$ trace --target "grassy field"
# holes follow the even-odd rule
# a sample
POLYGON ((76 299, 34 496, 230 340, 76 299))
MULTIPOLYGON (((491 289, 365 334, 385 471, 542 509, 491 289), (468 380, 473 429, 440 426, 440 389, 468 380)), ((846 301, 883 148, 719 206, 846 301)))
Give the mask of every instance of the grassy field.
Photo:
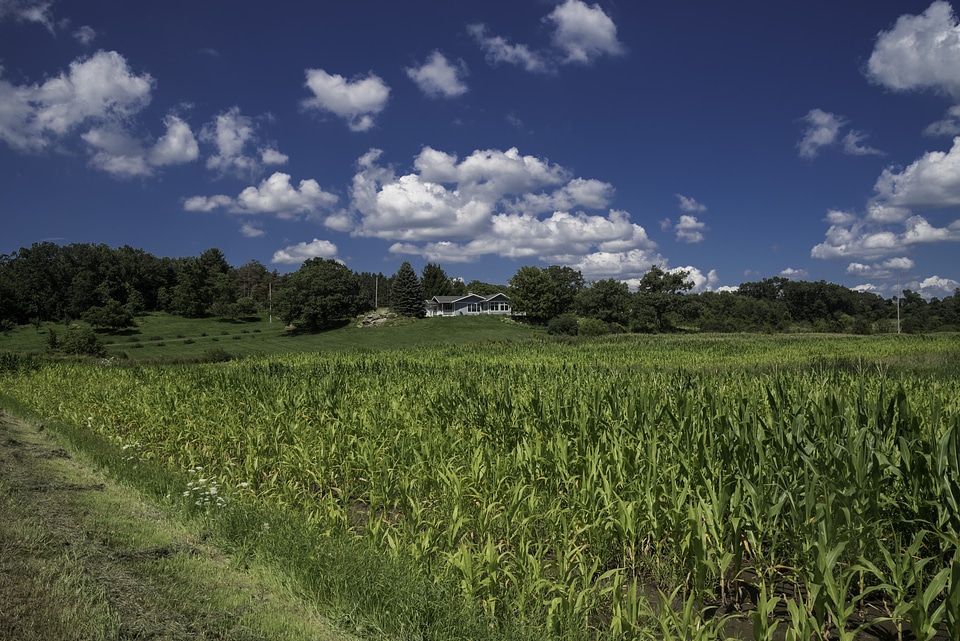
POLYGON ((274 354, 218 364, 125 366, 120 362, 78 362, 6 357, 0 386, 20 407, 56 423, 79 443, 100 439, 104 467, 145 487, 160 503, 201 517, 232 553, 272 560, 305 597, 336 619, 347 616, 388 637, 435 639, 519 638, 761 639, 864 638, 906 630, 921 640, 958 632, 960 604, 960 336, 948 334, 929 336, 615 336, 566 344, 541 340, 467 342, 464 328, 516 329, 497 320, 437 319, 394 328, 342 328, 340 336, 390 335, 406 349, 349 349, 345 339, 313 353, 274 354), (165 471, 161 479, 137 476, 147 463, 165 471))
MULTIPOLYGON (((211 350, 223 350, 232 356, 244 356, 354 349, 385 350, 439 344, 458 344, 488 341, 518 340, 530 337, 535 331, 528 326, 493 316, 465 316, 453 318, 403 319, 376 327, 358 327, 356 322, 318 334, 298 334, 285 330, 283 323, 276 319, 260 318, 255 320, 230 322, 217 319, 188 319, 163 313, 152 313, 137 319, 137 327, 115 333, 100 332, 101 339, 107 344, 108 355, 140 361, 170 361, 199 358, 211 350)), ((5 336, 0 334, 0 351, 40 353, 45 352, 47 333, 51 330, 62 336, 68 328, 61 324, 45 323, 38 328, 28 325, 19 327, 5 336)))

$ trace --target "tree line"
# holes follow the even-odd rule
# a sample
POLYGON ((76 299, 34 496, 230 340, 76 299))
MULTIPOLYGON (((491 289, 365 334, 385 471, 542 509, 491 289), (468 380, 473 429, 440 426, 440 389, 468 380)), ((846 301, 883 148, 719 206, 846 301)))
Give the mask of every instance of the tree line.
POLYGON ((132 325, 135 316, 158 310, 190 318, 207 317, 240 320, 271 313, 284 322, 310 332, 327 329, 380 306, 407 316, 424 316, 424 301, 432 296, 507 293, 514 311, 528 322, 544 325, 553 333, 660 332, 677 331, 748 332, 813 331, 855 333, 896 332, 902 332, 960 331, 960 289, 942 299, 927 299, 907 289, 900 297, 887 298, 824 281, 806 282, 777 277, 741 284, 736 292, 689 293, 693 286, 686 271, 669 272, 654 264, 632 293, 624 282, 612 278, 587 282, 579 271, 563 266, 523 266, 503 285, 450 278, 439 264, 428 263, 418 275, 407 261, 393 274, 355 272, 336 260, 319 258, 307 259, 296 272, 281 275, 254 260, 237 267, 230 266, 221 251, 212 247, 196 257, 161 258, 128 246, 114 248, 101 244, 57 244, 45 241, 0 257, 0 321, 5 329, 28 323, 86 321, 96 327, 114 329, 132 325))

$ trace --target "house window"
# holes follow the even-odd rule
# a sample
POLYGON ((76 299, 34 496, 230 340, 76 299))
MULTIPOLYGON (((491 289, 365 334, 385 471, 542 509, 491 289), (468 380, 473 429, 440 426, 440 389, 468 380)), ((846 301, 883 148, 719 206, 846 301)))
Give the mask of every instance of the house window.
POLYGON ((470 313, 479 313, 480 311, 480 304, 478 303, 469 303, 467 307, 467 311, 470 313))
POLYGON ((491 304, 491 311, 509 311, 509 307, 508 303, 502 302, 495 302, 491 304))

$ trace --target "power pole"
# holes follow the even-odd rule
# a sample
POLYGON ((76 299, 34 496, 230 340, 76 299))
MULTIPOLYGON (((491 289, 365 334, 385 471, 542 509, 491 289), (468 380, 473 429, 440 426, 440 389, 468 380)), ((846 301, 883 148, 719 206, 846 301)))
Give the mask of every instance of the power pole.
POLYGON ((896 305, 897 307, 897 332, 898 336, 901 333, 900 328, 900 307, 899 303, 900 299, 900 282, 898 276, 897 285, 896 305))

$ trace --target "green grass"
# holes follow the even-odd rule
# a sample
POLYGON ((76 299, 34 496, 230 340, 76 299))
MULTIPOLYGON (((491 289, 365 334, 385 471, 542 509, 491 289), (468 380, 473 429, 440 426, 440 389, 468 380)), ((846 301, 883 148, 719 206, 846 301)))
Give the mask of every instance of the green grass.
MULTIPOLYGON (((396 326, 358 327, 355 321, 340 328, 314 334, 302 334, 286 331, 282 322, 275 318, 272 323, 265 317, 243 322, 229 322, 213 318, 201 319, 188 319, 163 313, 151 313, 137 319, 137 327, 115 333, 98 332, 107 346, 108 356, 147 362, 184 360, 201 358, 210 350, 223 350, 233 357, 352 349, 356 348, 376 350, 407 348, 426 345, 519 340, 533 336, 537 331, 526 325, 495 316, 467 316, 451 318, 403 319, 396 326)), ((0 339, 0 351, 40 353, 45 351, 47 334, 51 329, 61 336, 69 329, 62 324, 44 323, 39 330, 29 325, 19 327, 0 339)))

